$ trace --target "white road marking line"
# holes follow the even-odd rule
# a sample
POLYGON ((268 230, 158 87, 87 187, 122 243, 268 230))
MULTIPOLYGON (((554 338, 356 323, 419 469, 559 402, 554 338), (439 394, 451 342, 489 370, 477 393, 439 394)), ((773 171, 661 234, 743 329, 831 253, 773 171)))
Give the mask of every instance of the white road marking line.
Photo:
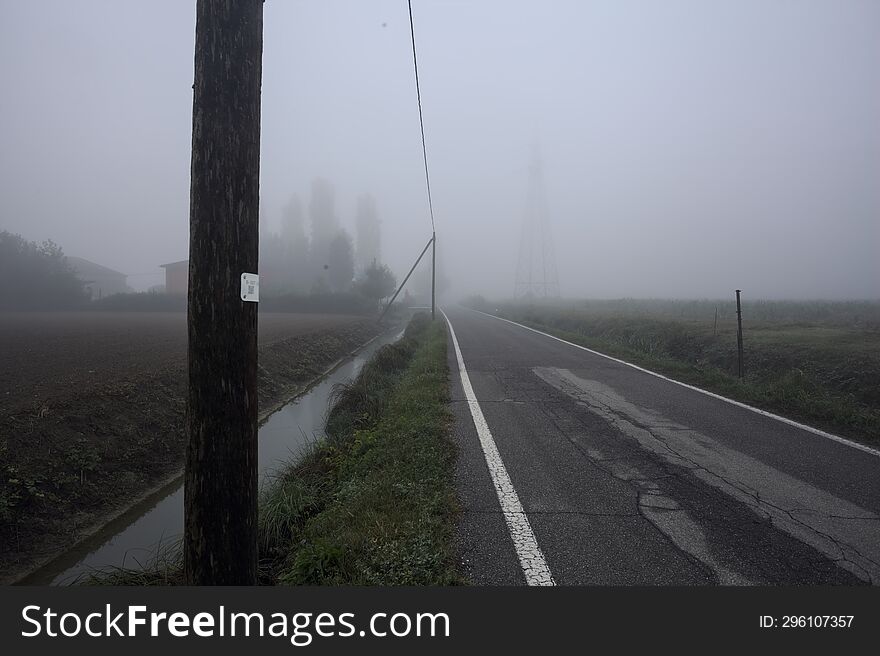
POLYGON ((528 585, 539 586, 551 586, 555 584, 542 552, 539 547, 527 517, 508 474, 472 387, 454 329, 446 313, 440 310, 446 320, 455 351, 462 385, 485 458, 513 543, 528 585))
POLYGON ((867 453, 876 457, 880 457, 880 450, 847 439, 769 412, 671 378, 628 362, 568 341, 553 335, 495 315, 470 308, 465 309, 505 322, 544 336, 601 357, 624 365, 661 379, 764 416, 867 453))

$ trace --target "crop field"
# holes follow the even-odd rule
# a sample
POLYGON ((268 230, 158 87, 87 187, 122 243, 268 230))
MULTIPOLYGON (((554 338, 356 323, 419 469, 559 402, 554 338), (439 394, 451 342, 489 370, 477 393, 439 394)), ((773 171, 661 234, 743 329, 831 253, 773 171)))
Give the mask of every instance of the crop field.
POLYGON ((491 304, 479 299, 473 306, 546 331, 681 380, 854 439, 875 444, 880 443, 880 301, 829 302, 761 301, 743 303, 744 381, 737 378, 736 310, 734 301, 613 300, 491 304))

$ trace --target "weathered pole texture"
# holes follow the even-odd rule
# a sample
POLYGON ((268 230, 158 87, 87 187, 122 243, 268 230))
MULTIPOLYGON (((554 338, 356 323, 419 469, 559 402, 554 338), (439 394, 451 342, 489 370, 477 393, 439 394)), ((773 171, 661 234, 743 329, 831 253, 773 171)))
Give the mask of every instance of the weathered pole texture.
POLYGON ((197 0, 192 142, 188 316, 188 376, 187 419, 188 439, 185 476, 185 533, 184 556, 187 583, 194 585, 251 585, 256 583, 257 554, 257 303, 241 300, 241 273, 258 273, 259 177, 263 0, 197 0))
POLYGON ((435 320, 436 302, 435 292, 436 284, 436 232, 432 232, 432 270, 431 293, 431 313, 432 321, 435 320))
POLYGON ((742 322, 741 303, 740 298, 741 290, 736 289, 737 316, 738 322, 737 338, 738 356, 738 375, 741 380, 744 376, 743 351, 743 341, 742 322))

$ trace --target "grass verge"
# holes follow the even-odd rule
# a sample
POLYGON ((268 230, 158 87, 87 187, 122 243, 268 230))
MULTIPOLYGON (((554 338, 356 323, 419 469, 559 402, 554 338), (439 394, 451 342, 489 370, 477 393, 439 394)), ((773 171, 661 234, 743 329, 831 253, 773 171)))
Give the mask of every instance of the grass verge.
MULTIPOLYGON (((717 328, 712 320, 693 317, 672 318, 650 306, 640 308, 637 301, 628 301, 625 313, 616 305, 607 312, 602 308, 506 305, 492 310, 499 315, 587 347, 742 402, 870 444, 880 443, 880 389, 875 382, 880 378, 880 332, 873 323, 831 321, 806 315, 809 305, 798 309, 803 316, 746 320, 745 329, 745 379, 740 381, 736 374, 736 347, 735 318, 722 316, 717 328)), ((790 310, 791 303, 777 308, 768 302, 753 310, 790 310)), ((874 308, 871 304, 860 304, 857 309, 863 313, 874 308)))
POLYGON ((261 508, 260 532, 266 582, 317 585, 446 585, 460 582, 452 547, 457 506, 454 481, 455 446, 447 437, 449 422, 445 327, 440 322, 432 323, 423 315, 416 315, 400 342, 382 348, 352 384, 339 389, 327 422, 327 438, 277 479, 265 494, 261 508))
MULTIPOLYGON (((456 449, 447 432, 452 419, 448 406, 448 375, 445 325, 418 314, 409 324, 401 341, 381 348, 352 383, 337 388, 326 426, 327 437, 280 473, 261 495, 259 530, 261 585, 450 585, 464 582, 457 570, 452 544, 458 507, 454 479, 456 449)), ((78 583, 105 585, 175 585, 184 584, 179 544, 164 550, 141 570, 112 569, 81 578, 78 583)))

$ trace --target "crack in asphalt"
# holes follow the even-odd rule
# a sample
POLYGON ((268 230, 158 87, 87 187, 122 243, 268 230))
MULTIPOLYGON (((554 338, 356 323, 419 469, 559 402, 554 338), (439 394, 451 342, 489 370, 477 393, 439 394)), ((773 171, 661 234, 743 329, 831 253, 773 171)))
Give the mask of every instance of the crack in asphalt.
MULTIPOLYGON (((683 468, 733 499, 742 502, 759 517, 819 551, 832 561, 864 580, 876 584, 880 578, 880 535, 874 527, 877 515, 785 474, 749 456, 730 450, 707 437, 630 403, 602 383, 579 378, 566 369, 534 368, 534 374, 608 422, 622 434, 634 439, 645 450, 660 456, 670 465, 683 468), (842 518, 851 526, 856 519, 871 529, 860 532, 826 525, 842 518), (821 513, 813 508, 835 509, 821 513), (796 514, 809 515, 800 519, 796 514)), ((595 466, 623 480, 631 480, 597 463, 626 459, 626 457, 595 461, 589 453, 583 453, 595 466)), ((701 553, 700 533, 689 536, 696 544, 696 552, 701 553)), ((646 519, 657 525, 657 513, 652 510, 646 519)), ((722 568, 719 579, 729 576, 722 568)), ((627 464, 627 471, 638 470, 627 464)), ((663 526, 657 527, 668 536, 663 526)), ((674 527, 664 526, 670 532, 674 527)))
MULTIPOLYGON (((675 500, 663 495, 655 481, 677 475, 671 473, 645 478, 636 478, 644 474, 630 464, 627 457, 602 458, 600 452, 592 449, 585 453, 582 447, 559 422, 560 415, 554 411, 553 404, 537 403, 536 405, 574 448, 592 462, 595 467, 632 488, 636 496, 636 513, 592 513, 571 511, 562 513, 526 511, 530 514, 561 514, 615 517, 640 517, 652 524, 674 549, 696 566, 704 571, 708 578, 713 578, 719 583, 744 585, 752 582, 723 567, 710 554, 704 538, 695 536, 701 534, 699 527, 678 505, 675 500), (613 463, 623 460, 625 467, 624 472, 597 463, 613 463), (662 514, 674 510, 682 514, 675 522, 662 514), (687 526, 686 530, 672 530, 675 523, 681 527, 687 526), (681 533, 690 533, 690 541, 683 539, 681 533)), ((571 422, 573 428, 581 427, 578 422, 571 422)))
POLYGON ((674 499, 663 494, 655 481, 675 476, 675 474, 647 477, 637 468, 629 463, 630 459, 623 456, 603 459, 599 462, 615 465, 618 461, 623 463, 623 468, 617 469, 601 465, 582 449, 579 443, 563 430, 563 434, 569 442, 601 471, 623 482, 633 489, 636 495, 637 512, 629 516, 640 516, 654 526, 674 548, 696 565, 705 569, 707 573, 719 583, 731 585, 749 585, 754 583, 749 579, 724 567, 711 554, 702 531, 697 523, 680 506, 674 499))
MULTIPOLYGON (((752 506, 753 511, 761 512, 761 505, 767 506, 786 516, 790 520, 817 534, 833 543, 839 552, 836 556, 832 554, 826 554, 834 562, 844 564, 861 578, 875 584, 877 580, 869 571, 857 563, 846 557, 845 550, 849 549, 865 560, 877 565, 879 564, 861 552, 857 547, 843 542, 833 535, 795 517, 792 513, 800 511, 809 512, 819 515, 821 514, 808 508, 801 508, 790 510, 782 507, 766 498, 762 498, 759 491, 738 481, 734 481, 694 463, 695 468, 709 476, 716 476, 726 483, 744 494, 753 498, 758 506, 752 506)), ((684 459, 694 462, 671 447, 648 427, 639 425, 657 439, 663 442, 671 452, 684 459)), ((764 511, 767 519, 776 527, 772 513, 764 511)), ((859 519, 880 519, 880 517, 859 517, 859 519)), ((826 517, 836 517, 827 513, 826 517)), ((785 529, 783 525, 779 528, 785 529)))

